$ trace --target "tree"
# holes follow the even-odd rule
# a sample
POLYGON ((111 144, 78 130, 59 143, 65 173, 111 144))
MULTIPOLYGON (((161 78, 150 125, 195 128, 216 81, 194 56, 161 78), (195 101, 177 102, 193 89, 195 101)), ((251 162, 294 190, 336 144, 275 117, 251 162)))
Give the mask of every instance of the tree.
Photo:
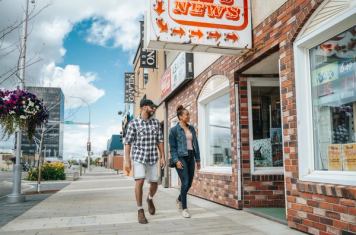
MULTIPOLYGON (((22 56, 26 46, 26 39, 24 44, 19 41, 12 42, 8 44, 4 43, 7 37, 13 33, 19 31, 23 26, 25 24, 32 21, 45 9, 51 5, 49 3, 38 10, 34 0, 31 1, 33 8, 28 12, 26 8, 24 14, 27 16, 20 20, 16 20, 8 25, 1 29, 0 30, 0 58, 4 58, 14 53, 18 52, 19 54, 18 58, 14 61, 13 66, 11 66, 4 71, 1 71, 0 76, 0 85, 3 85, 5 82, 14 77, 21 81, 19 74, 20 70, 22 69, 20 64, 20 60, 22 56)), ((26 63, 25 68, 33 65, 41 61, 41 58, 30 58, 26 63)), ((31 32, 26 31, 24 39, 28 38, 31 32)), ((2 1, 0 0, 0 5, 2 1)))
POLYGON ((99 158, 99 157, 95 159, 95 165, 98 166, 100 162, 101 158, 99 158))

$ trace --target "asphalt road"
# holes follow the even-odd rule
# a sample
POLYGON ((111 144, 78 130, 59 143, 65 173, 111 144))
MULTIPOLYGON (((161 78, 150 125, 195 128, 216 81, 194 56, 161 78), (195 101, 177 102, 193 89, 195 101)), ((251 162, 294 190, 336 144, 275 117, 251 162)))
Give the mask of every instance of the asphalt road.
POLYGON ((10 181, 10 183, 12 179, 12 175, 13 173, 11 171, 7 172, 0 171, 0 182, 6 181, 10 181))

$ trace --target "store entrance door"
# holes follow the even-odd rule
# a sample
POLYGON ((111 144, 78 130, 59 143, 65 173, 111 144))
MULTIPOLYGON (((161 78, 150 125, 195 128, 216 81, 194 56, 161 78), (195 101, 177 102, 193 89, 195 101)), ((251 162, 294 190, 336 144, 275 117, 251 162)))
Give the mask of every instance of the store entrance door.
POLYGON ((263 182, 257 191, 251 193, 256 193, 256 201, 247 210, 253 213, 279 222, 286 223, 286 216, 284 204, 284 197, 276 194, 284 192, 283 182, 277 182, 272 179, 277 175, 283 177, 284 168, 283 167, 283 152, 282 129, 280 90, 279 82, 278 78, 252 78, 248 80, 249 120, 251 172, 254 177, 259 177, 263 174, 263 182))

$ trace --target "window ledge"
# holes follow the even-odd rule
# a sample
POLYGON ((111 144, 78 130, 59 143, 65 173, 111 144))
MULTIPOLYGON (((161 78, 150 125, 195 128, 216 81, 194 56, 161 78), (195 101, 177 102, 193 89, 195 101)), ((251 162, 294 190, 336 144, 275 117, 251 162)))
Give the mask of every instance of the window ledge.
POLYGON ((252 175, 284 175, 284 170, 283 168, 271 169, 260 169, 256 168, 252 173, 252 175))
POLYGON ((315 171, 311 173, 311 174, 300 177, 301 182, 302 181, 306 181, 319 183, 330 184, 334 184, 348 186, 356 186, 356 172, 347 172, 327 171, 315 171))
POLYGON ((232 175, 232 168, 230 167, 203 167, 205 168, 201 168, 201 170, 199 172, 204 174, 205 173, 222 174, 227 175, 232 175))
POLYGON ((300 180, 298 180, 297 183, 297 187, 298 191, 307 193, 318 194, 322 195, 327 196, 342 198, 356 200, 356 192, 353 186, 335 185, 335 184, 308 182, 300 180))

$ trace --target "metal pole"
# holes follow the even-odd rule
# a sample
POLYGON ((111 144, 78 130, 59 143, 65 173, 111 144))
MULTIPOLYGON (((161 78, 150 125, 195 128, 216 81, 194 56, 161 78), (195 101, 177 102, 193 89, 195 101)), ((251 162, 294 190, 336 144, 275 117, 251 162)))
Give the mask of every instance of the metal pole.
POLYGON ((42 152, 44 137, 45 127, 43 123, 41 131, 41 136, 39 150, 39 156, 37 169, 38 171, 37 188, 37 189, 38 194, 41 190, 41 181, 42 165, 42 152))
POLYGON ((88 153, 88 173, 90 170, 90 162, 91 146, 91 137, 90 139, 91 135, 91 112, 89 103, 85 102, 87 104, 88 108, 89 117, 88 130, 88 141, 90 148, 89 146, 88 153))
MULTIPOLYGON (((13 169, 13 187, 12 194, 8 195, 7 200, 10 203, 17 203, 25 201, 25 196, 21 194, 21 175, 22 171, 20 162, 21 158, 21 150, 22 132, 18 128, 16 139, 16 161, 15 165, 13 169)), ((20 64, 19 69, 20 85, 20 89, 25 89, 25 75, 26 53, 26 48, 27 32, 28 16, 29 0, 26 0, 26 6, 24 15, 24 19, 22 36, 21 45, 20 64)))
MULTIPOLYGON (((161 131, 164 131, 164 148, 166 160, 167 163, 168 161, 168 133, 169 129, 168 118, 168 107, 167 102, 164 102, 164 130, 161 131)), ((163 181, 162 183, 163 187, 168 188, 170 184, 170 176, 169 178, 170 169, 168 166, 168 164, 166 164, 164 171, 164 177, 162 181, 163 181)))
POLYGON ((88 137, 87 150, 88 154, 87 159, 87 167, 88 173, 90 170, 90 159, 91 145, 91 137, 90 139, 91 133, 91 111, 89 103, 82 98, 80 97, 74 96, 70 96, 70 97, 79 99, 84 103, 87 105, 88 109, 88 116, 89 114, 88 120, 89 118, 88 125, 88 137), (89 144, 90 146, 88 146, 89 144))

